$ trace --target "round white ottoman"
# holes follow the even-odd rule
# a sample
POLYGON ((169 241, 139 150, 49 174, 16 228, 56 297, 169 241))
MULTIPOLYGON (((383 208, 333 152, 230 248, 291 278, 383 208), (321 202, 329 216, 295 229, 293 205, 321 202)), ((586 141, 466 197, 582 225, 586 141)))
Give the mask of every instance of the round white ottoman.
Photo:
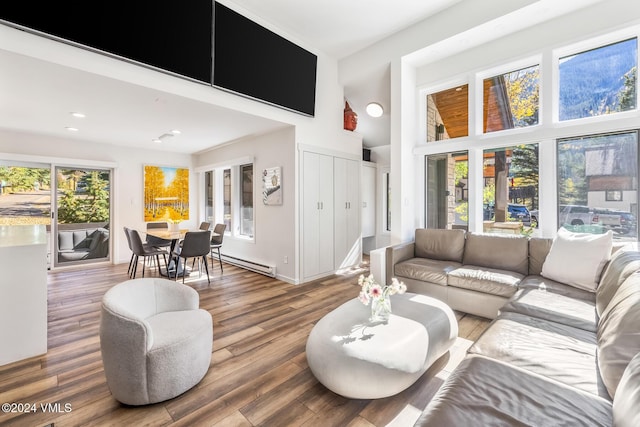
POLYGON ((388 397, 403 391, 415 382, 434 362, 448 351, 458 336, 458 325, 453 311, 444 303, 436 299, 422 295, 407 293, 391 296, 392 315, 387 323, 369 322, 370 306, 365 306, 357 299, 350 300, 320 319, 310 333, 306 346, 306 355, 310 369, 318 380, 329 389, 338 394, 348 398, 369 399, 388 397))

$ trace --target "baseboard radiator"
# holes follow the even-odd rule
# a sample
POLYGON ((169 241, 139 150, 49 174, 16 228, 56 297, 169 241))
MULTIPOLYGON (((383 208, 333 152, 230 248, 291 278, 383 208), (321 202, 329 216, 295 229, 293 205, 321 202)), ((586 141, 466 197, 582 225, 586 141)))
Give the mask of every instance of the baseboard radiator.
POLYGON ((262 264, 228 255, 222 254, 221 257, 224 262, 255 272, 274 278, 276 277, 276 267, 262 264))

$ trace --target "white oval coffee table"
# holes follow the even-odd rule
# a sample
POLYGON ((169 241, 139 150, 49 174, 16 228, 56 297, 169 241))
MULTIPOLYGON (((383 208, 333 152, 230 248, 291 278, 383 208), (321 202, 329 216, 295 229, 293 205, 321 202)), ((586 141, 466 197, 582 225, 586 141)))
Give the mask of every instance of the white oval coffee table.
POLYGON ((306 355, 310 369, 317 379, 331 391, 348 398, 367 399, 383 398, 397 394, 412 385, 434 362, 448 351, 458 336, 458 325, 453 311, 444 303, 436 299, 422 295, 407 293, 391 296, 392 313, 387 323, 369 322, 370 306, 364 306, 357 298, 346 302, 319 320, 310 333, 306 346, 306 355))

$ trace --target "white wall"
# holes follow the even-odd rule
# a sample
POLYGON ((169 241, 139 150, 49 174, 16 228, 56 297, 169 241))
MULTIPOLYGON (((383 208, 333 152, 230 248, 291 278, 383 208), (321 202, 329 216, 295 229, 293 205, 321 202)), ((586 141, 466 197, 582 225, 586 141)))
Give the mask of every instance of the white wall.
MULTIPOLYGON (((113 205, 112 210, 112 258, 116 263, 129 262, 130 253, 122 227, 126 226, 143 231, 146 227, 143 214, 143 165, 186 167, 192 169, 192 160, 190 155, 160 151, 133 149, 105 144, 99 144, 55 138, 40 135, 0 130, 0 158, 47 163, 54 163, 59 165, 83 167, 113 165, 114 169, 113 184, 111 188, 113 205)), ((196 228, 199 223, 196 206, 197 196, 194 190, 195 176, 192 170, 190 177, 190 219, 182 223, 181 228, 196 228)))
MULTIPOLYGON (((295 269, 296 255, 295 245, 296 233, 296 170, 295 129, 290 127, 269 134, 243 140, 204 152, 194 156, 194 166, 198 171, 205 170, 212 166, 223 165, 228 161, 248 156, 253 157, 254 175, 254 241, 225 235, 222 253, 263 264, 276 266, 278 278, 293 283, 297 280, 295 269), (282 175, 283 201, 282 205, 265 206, 262 201, 262 171, 266 168, 282 166, 282 175), (287 257, 287 264, 283 261, 287 257)), ((200 205, 205 202, 200 198, 200 205)))

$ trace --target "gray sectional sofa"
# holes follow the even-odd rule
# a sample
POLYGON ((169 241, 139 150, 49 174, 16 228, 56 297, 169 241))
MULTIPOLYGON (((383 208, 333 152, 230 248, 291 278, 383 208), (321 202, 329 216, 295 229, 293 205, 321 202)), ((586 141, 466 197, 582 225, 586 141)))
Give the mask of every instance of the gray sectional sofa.
POLYGON ((65 230, 58 230, 58 262, 62 262, 75 261, 87 259, 104 258, 108 256, 109 252, 109 230, 104 228, 83 228, 85 229, 65 230))
POLYGON ((626 246, 615 251, 604 268, 594 292, 549 279, 540 274, 553 240, 516 237, 477 235, 450 230, 417 230, 413 258, 407 258, 410 244, 387 249, 387 256, 395 256, 396 264, 387 265, 415 292, 428 293, 435 290, 456 308, 474 306, 473 301, 461 302, 461 298, 478 298, 478 305, 492 303, 492 308, 475 307, 472 312, 491 314, 497 306, 493 322, 469 350, 467 356, 449 377, 417 421, 415 426, 455 426, 462 425, 527 426, 576 425, 584 426, 640 426, 640 253, 635 246, 626 246), (437 246, 445 249, 436 259, 414 256, 430 254, 437 246), (452 247, 460 249, 460 237, 465 237, 461 254, 453 252, 452 247), (428 265, 419 277, 416 265, 428 265), (479 253, 466 254, 467 250, 478 251, 483 248, 479 253))

